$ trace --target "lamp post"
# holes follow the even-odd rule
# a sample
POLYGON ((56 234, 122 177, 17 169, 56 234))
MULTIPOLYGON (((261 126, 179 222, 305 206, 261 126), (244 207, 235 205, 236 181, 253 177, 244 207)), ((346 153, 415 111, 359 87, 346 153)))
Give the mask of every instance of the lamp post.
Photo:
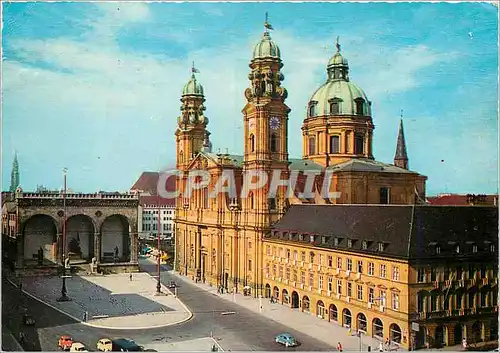
MULTIPOLYGON (((162 294, 161 289, 161 280, 160 276, 161 272, 160 249, 160 242, 161 220, 161 216, 160 199, 160 195, 158 191, 157 192, 157 202, 158 218, 158 222, 157 243, 158 252, 157 263, 157 280, 156 291, 156 295, 160 295, 162 294)), ((159 171, 159 175, 160 177, 160 173, 159 171)))
POLYGON ((66 181, 67 168, 63 168, 64 181, 63 194, 63 208, 62 241, 62 260, 63 270, 61 278, 62 278, 62 282, 61 297, 56 300, 60 302, 70 301, 71 299, 67 296, 66 281, 67 276, 66 275, 66 222, 67 218, 66 213, 66 191, 67 186, 66 181))

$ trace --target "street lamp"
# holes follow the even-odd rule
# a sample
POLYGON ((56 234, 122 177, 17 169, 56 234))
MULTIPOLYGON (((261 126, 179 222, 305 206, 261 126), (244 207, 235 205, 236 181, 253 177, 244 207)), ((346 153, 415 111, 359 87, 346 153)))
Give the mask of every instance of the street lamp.
POLYGON ((57 299, 58 302, 62 302, 71 301, 71 299, 67 296, 66 281, 67 276, 66 275, 66 222, 67 218, 66 213, 66 191, 67 193, 66 186, 67 188, 66 180, 67 168, 63 168, 64 181, 63 196, 63 221, 62 246, 62 250, 63 270, 61 278, 62 278, 62 282, 61 297, 57 299))
MULTIPOLYGON (((156 295, 160 295, 162 294, 161 289, 161 280, 160 276, 161 272, 160 249, 160 241, 161 221, 161 217, 160 198, 160 194, 157 189, 157 202, 158 218, 158 222, 157 243, 158 252, 157 263, 157 280, 156 291, 156 295)), ((160 170, 158 174, 160 178, 160 170)))

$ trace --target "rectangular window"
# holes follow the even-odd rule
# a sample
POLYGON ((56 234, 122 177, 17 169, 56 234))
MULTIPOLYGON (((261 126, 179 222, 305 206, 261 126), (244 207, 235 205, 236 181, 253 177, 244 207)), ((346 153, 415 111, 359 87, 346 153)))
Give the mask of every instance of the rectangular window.
POLYGON ((380 204, 388 204, 390 203, 389 192, 389 188, 385 187, 381 187, 380 190, 380 204))
POLYGON ((380 277, 382 278, 386 278, 386 266, 385 264, 381 264, 380 267, 380 277))
POLYGON ((297 282, 298 278, 297 272, 295 269, 293 272, 293 281, 297 282))
POLYGON ((478 249, 477 245, 473 245, 472 247, 472 251, 473 253, 477 253, 478 249))
POLYGON ((330 107, 330 114, 334 115, 339 114, 340 111, 339 102, 337 101, 333 102, 331 102, 330 107))
POLYGON ((337 257, 337 267, 338 269, 342 269, 342 259, 341 257, 337 257))
POLYGON ((339 280, 338 278, 337 283, 337 294, 342 294, 342 280, 339 280))
POLYGON ((352 259, 348 258, 347 261, 347 269, 348 271, 352 271, 352 259))
POLYGON ((367 250, 368 246, 368 243, 365 241, 363 241, 362 244, 362 250, 367 250))
POLYGON ((359 260, 357 262, 357 272, 359 273, 363 273, 363 262, 359 260))
POLYGON ((352 296, 352 282, 347 282, 347 296, 350 297, 352 296))
POLYGON ((383 243, 379 243, 378 246, 378 251, 383 252, 384 250, 384 245, 383 243))
POLYGON ((204 188, 203 191, 203 207, 204 209, 208 209, 209 207, 209 197, 208 188, 204 188))
POLYGON ((272 251, 272 255, 275 256, 276 256, 276 247, 273 246, 272 251))
POLYGON ((363 154, 364 152, 364 139, 362 135, 356 135, 355 140, 355 154, 363 154))
POLYGON ((310 155, 314 155, 316 153, 315 142, 315 137, 309 137, 309 153, 310 155))
POLYGON ((273 276, 276 276, 277 274, 277 265, 275 264, 273 264, 273 276))
POLYGON ((380 304, 385 307, 386 305, 386 291, 384 290, 380 290, 380 304))
POLYGON ((248 261, 248 271, 252 271, 252 261, 250 258, 248 261))
POLYGON ((289 249, 286 249, 286 258, 289 259, 290 259, 290 257, 291 253, 289 249))
POLYGON ((318 281, 319 279, 318 284, 318 289, 323 289, 323 276, 319 276, 318 281))
POLYGON ((434 268, 432 268, 431 271, 431 281, 436 281, 437 277, 437 270, 434 268))
POLYGON ((279 277, 281 277, 282 279, 283 275, 283 268, 281 265, 279 268, 279 277))
POLYGON ((338 246, 339 242, 339 239, 338 238, 334 238, 334 246, 338 246))
POLYGON ((369 288, 368 291, 368 302, 373 303, 374 303, 374 288, 369 288))
POLYGON ((306 261, 306 256, 305 252, 301 252, 301 261, 304 262, 306 261))
POLYGON ((269 206, 271 210, 275 210, 276 208, 276 198, 270 198, 269 201, 269 205, 271 206, 269 206))
POLYGON ((368 265, 368 275, 373 276, 374 274, 374 264, 373 262, 369 262, 368 265))
POLYGON ((328 265, 331 269, 333 266, 333 258, 332 256, 328 256, 328 265))
POLYGON ((330 137, 330 153, 335 154, 341 153, 340 152, 340 140, 339 136, 335 135, 330 137))
MULTIPOLYGON (((268 275, 269 275, 270 268, 270 264, 268 262, 265 267, 265 274, 268 275)), ((214 263, 215 266, 215 257, 213 261, 214 263)))
POLYGON ((347 241, 347 246, 348 248, 352 248, 352 241, 353 240, 349 239, 347 241))
POLYGON ((309 286, 314 287, 314 275, 313 273, 309 273, 309 286))
POLYGON ((394 281, 398 281, 400 280, 400 276, 399 267, 397 266, 393 266, 393 271, 392 278, 394 281))
POLYGON ((362 285, 357 285, 357 299, 361 301, 363 300, 363 289, 362 285))
POLYGON ((417 272, 417 282, 420 283, 426 282, 425 281, 425 269, 419 268, 417 272))
POLYGON ((317 263, 321 266, 323 265, 324 257, 324 255, 320 254, 319 257, 319 263, 317 263))
POLYGON ((392 309, 395 310, 399 310, 399 294, 395 293, 392 293, 392 309))
POLYGON ((301 283, 305 284, 305 272, 301 272, 301 283))
POLYGON ((285 271, 285 279, 290 280, 290 268, 287 267, 285 271))
POLYGON ((333 290, 333 278, 334 277, 330 276, 328 278, 328 291, 332 292, 333 290))

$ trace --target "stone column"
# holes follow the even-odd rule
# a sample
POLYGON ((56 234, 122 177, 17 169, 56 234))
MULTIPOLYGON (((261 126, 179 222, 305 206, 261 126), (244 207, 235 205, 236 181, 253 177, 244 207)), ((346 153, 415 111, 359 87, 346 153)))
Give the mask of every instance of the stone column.
POLYGON ((130 234, 131 240, 131 244, 130 249, 131 253, 130 260, 131 263, 137 263, 138 261, 138 233, 136 232, 130 234))
POLYGON ((97 232, 94 235, 94 256, 96 259, 96 263, 100 263, 101 251, 101 233, 97 232))
POLYGON ((60 260, 62 264, 62 253, 61 255, 62 247, 62 239, 63 241, 62 235, 63 234, 59 233, 55 236, 57 237, 56 240, 55 252, 54 256, 55 258, 54 260, 57 264, 60 260))

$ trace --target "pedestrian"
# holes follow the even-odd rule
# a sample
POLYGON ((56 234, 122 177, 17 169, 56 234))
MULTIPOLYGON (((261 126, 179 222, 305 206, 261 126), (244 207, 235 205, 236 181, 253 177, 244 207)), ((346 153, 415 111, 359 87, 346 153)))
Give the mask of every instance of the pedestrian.
POLYGON ((130 273, 129 276, 130 281, 132 281, 132 273, 130 273))
POLYGON ((467 342, 466 338, 463 338, 462 343, 462 348, 465 350, 467 350, 468 345, 467 342))
POLYGON ((379 342, 379 352, 383 352, 384 351, 384 347, 382 342, 379 342))
POLYGON ((272 295, 270 298, 270 303, 274 303, 274 298, 272 295))
POLYGON ((19 337, 20 343, 21 345, 25 343, 25 336, 23 332, 20 332, 19 337))
POLYGON ((88 313, 86 310, 83 314, 83 321, 86 322, 87 322, 88 318, 88 313))
POLYGON ((338 342, 337 347, 337 351, 342 352, 343 350, 342 346, 340 342, 338 342))
POLYGON ((388 338, 387 337, 384 344, 385 346, 385 350, 387 351, 391 350, 389 349, 390 347, 390 342, 388 338))

